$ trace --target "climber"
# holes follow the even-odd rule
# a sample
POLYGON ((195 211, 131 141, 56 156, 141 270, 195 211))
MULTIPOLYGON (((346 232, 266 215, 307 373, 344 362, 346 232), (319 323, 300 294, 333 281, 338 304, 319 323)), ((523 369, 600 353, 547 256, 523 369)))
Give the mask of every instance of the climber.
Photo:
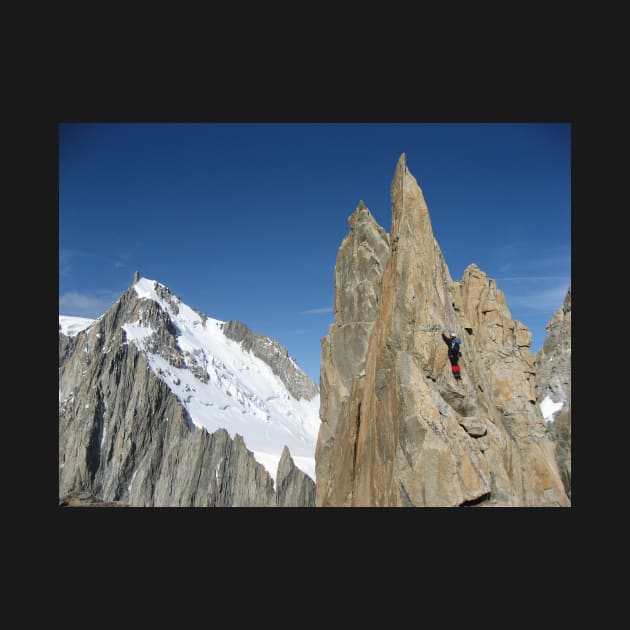
POLYGON ((460 380, 461 378, 460 366, 458 365, 458 361, 461 355, 460 349, 461 341, 454 332, 447 335, 443 333, 442 336, 445 342, 448 346, 448 357, 450 361, 455 379, 460 380))

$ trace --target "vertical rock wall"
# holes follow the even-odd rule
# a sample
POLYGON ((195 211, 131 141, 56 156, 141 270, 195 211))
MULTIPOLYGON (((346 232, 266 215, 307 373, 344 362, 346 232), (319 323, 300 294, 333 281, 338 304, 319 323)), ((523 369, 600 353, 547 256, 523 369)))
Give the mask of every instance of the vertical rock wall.
POLYGON ((511 318, 501 291, 474 264, 467 268, 461 282, 453 282, 432 231, 428 208, 421 190, 407 166, 404 154, 398 162, 391 189, 393 212, 390 240, 361 204, 350 218, 351 231, 340 247, 335 274, 335 321, 322 344, 321 387, 321 425, 317 453, 317 506, 412 506, 511 505, 563 506, 568 504, 541 414, 536 404, 534 359, 529 351, 531 336, 525 326, 511 318), (454 328, 462 340, 462 381, 454 381, 441 332, 454 328))

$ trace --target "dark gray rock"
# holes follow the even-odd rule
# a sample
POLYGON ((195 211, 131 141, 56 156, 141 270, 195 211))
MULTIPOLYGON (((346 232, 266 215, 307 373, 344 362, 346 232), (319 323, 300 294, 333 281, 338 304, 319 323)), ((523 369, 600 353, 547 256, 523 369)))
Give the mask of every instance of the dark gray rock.
MULTIPOLYGON (((71 339, 60 334, 59 403, 59 497, 65 497, 74 492, 88 493, 102 501, 117 501, 136 507, 237 506, 273 507, 278 503, 272 478, 247 448, 240 435, 231 438, 224 428, 211 433, 194 426, 186 410, 167 384, 152 372, 144 356, 132 342, 128 344, 123 324, 139 321, 154 330, 149 345, 151 351, 165 358, 173 365, 180 366, 185 359, 176 341, 177 331, 167 314, 155 301, 139 298, 133 286, 92 326, 71 339)), ((300 471, 293 471, 285 460, 282 469, 283 490, 280 501, 283 505, 308 501, 313 482, 300 471)), ((177 299, 162 289, 161 294, 172 306, 177 299)))
POLYGON ((287 349, 278 342, 262 335, 255 333, 241 321, 227 321, 223 326, 223 332, 226 337, 240 343, 243 349, 251 353, 262 360, 270 366, 274 374, 278 376, 293 396, 297 399, 303 399, 310 400, 319 393, 317 386, 306 374, 302 372, 294 361, 289 355, 287 349))
POLYGON ((279 507, 315 507, 315 482, 303 472, 295 466, 294 462, 289 453, 289 449, 285 445, 278 466, 276 481, 276 505, 279 507))
POLYGON ((59 332, 59 365, 60 367, 65 360, 75 342, 75 338, 71 337, 59 332))

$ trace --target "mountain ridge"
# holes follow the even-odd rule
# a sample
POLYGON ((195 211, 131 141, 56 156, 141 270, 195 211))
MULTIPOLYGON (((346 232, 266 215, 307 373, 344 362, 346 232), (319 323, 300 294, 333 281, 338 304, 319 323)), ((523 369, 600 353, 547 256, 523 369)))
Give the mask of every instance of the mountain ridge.
MULTIPOLYGON (((273 489, 284 448, 289 447, 290 457, 284 461, 285 493, 301 499, 308 498, 308 491, 295 490, 295 485, 314 486, 314 454, 318 423, 319 394, 296 401, 268 364, 222 333, 223 322, 208 317, 187 306, 165 286, 137 275, 129 288, 105 314, 71 337, 60 332, 60 495, 75 491, 88 491, 102 499, 142 505, 284 505, 288 502, 273 489), (302 476, 289 473, 292 466, 301 469, 302 476), (213 474, 208 473, 208 461, 212 462, 213 474)), ((60 325, 68 322, 61 315, 60 325)))

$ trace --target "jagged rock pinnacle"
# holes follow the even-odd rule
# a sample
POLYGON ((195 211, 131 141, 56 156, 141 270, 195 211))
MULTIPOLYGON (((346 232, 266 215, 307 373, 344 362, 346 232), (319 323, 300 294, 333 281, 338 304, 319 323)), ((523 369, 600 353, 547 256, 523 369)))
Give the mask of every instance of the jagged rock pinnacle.
POLYGON ((403 211, 428 211, 428 207, 424 198, 423 193, 415 178, 408 169, 404 152, 400 157, 396 167, 390 190, 393 208, 392 219, 392 236, 396 236, 395 231, 403 211))
POLYGON ((362 223, 366 221, 370 221, 376 224, 376 222, 373 217, 370 211, 363 201, 364 200, 360 200, 354 212, 349 216, 348 221, 351 230, 355 227, 357 223, 362 223))
POLYGON ((314 505, 315 499, 315 484, 304 482, 306 475, 296 467, 287 446, 284 446, 278 466, 276 480, 277 484, 276 503, 277 507, 293 507, 310 506, 314 505))
POLYGON ((571 285, 569 287, 563 303, 552 316, 546 326, 547 335, 542 347, 536 354, 536 398, 539 405, 545 400, 562 404, 561 408, 546 416, 548 433, 554 444, 555 457, 567 494, 571 497, 571 299, 571 285))
POLYGON ((132 282, 132 285, 135 285, 139 280, 141 276, 140 275, 138 271, 135 271, 132 282))
POLYGON ((392 229, 387 241, 373 224, 359 220, 340 246, 335 271, 335 322, 322 342, 320 426, 316 456, 316 506, 454 506, 459 505, 564 506, 569 504, 535 398, 533 357, 529 351, 532 336, 523 324, 511 318, 502 291, 473 263, 460 283, 452 283, 444 257, 433 234, 427 203, 402 154, 392 181, 392 229), (462 382, 455 382, 442 331, 454 328, 468 333, 462 339, 462 382), (389 243, 389 252, 376 256, 389 243))

